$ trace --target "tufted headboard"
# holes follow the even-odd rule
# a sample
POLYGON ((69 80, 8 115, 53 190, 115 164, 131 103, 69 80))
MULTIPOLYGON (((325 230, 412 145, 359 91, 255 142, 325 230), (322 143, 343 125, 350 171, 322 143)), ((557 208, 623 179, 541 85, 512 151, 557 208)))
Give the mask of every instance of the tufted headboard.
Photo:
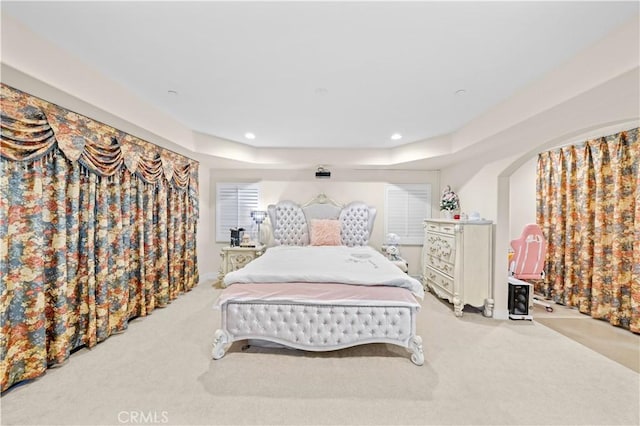
POLYGON ((273 232, 273 237, 276 245, 294 245, 303 246, 309 244, 309 234, 307 222, 305 215, 301 207, 293 201, 286 200, 268 206, 267 209, 273 232))
POLYGON ((294 202, 288 200, 269 205, 267 209, 273 231, 275 245, 309 245, 309 225, 312 219, 339 219, 341 228, 341 241, 344 246, 359 246, 368 245, 376 215, 376 207, 371 207, 362 202, 352 202, 344 206, 330 199, 325 194, 320 194, 312 200, 301 206, 294 202))
POLYGON ((368 245, 376 214, 376 209, 368 206, 362 202, 352 202, 342 208, 339 215, 339 219, 341 223, 341 236, 342 244, 348 246, 361 246, 368 245))

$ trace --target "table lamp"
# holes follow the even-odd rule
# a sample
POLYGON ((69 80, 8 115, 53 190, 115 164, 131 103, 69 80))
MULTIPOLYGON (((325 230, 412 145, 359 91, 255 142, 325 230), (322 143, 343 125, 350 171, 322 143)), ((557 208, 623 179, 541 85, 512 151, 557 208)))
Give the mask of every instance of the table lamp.
POLYGON ((261 236, 260 227, 262 223, 263 223, 267 216, 267 211, 254 210, 252 211, 251 211, 250 215, 253 220, 257 225, 258 233, 258 244, 261 244, 261 236))

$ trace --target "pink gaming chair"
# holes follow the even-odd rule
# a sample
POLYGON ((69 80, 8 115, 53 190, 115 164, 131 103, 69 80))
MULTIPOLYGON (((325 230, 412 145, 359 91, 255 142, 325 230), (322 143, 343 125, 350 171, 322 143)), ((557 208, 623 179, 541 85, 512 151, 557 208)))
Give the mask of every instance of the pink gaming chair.
MULTIPOLYGON (((546 252, 546 241, 541 230, 537 224, 528 224, 525 227, 520 238, 511 241, 511 246, 513 250, 513 256, 511 260, 509 269, 510 275, 517 279, 522 280, 540 279, 544 278, 544 267, 546 252)), ((542 301, 534 296, 533 303, 544 306, 547 311, 552 312, 553 310, 550 304, 542 301)))

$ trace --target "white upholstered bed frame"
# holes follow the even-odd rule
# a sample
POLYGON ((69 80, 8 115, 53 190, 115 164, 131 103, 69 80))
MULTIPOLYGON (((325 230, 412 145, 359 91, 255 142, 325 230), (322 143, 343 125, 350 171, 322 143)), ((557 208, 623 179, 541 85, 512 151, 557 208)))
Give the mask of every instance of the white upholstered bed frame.
MULTIPOLYGON (((235 341, 252 339, 271 342, 298 349, 313 351, 328 351, 372 343, 386 343, 405 347, 411 354, 411 361, 417 365, 425 363, 421 338, 416 333, 416 315, 419 308, 399 304, 395 306, 387 302, 379 304, 372 303, 365 306, 343 302, 329 304, 325 303, 296 303, 258 300, 226 301, 221 307, 221 328, 215 331, 212 357, 217 360, 223 357, 229 344, 235 341)), ((267 207, 273 231, 273 238, 276 245, 309 245, 309 224, 312 219, 340 219, 342 244, 348 246, 364 246, 368 244, 376 213, 376 209, 361 202, 354 202, 343 206, 322 194, 302 206, 290 201, 283 201, 267 207)))

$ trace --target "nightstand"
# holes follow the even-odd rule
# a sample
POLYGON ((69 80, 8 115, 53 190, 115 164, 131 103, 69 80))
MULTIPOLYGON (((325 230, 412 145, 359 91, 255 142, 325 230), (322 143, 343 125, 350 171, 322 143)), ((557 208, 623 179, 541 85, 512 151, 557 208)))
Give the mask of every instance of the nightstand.
POLYGON ((220 252, 221 260, 218 278, 214 285, 218 284, 222 287, 224 287, 223 280, 225 275, 230 272, 240 269, 250 262, 263 254, 266 248, 265 245, 260 245, 255 247, 229 246, 223 247, 220 252))

